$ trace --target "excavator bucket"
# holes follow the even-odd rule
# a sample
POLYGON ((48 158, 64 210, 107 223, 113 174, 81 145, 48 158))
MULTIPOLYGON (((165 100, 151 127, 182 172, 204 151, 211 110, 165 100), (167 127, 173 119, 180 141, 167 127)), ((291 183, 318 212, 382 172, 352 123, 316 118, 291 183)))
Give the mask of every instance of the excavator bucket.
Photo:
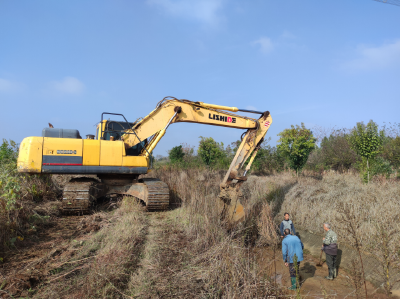
POLYGON ((228 186, 226 187, 221 187, 219 196, 220 202, 220 208, 221 218, 225 221, 231 225, 233 225, 244 220, 245 213, 244 208, 240 202, 240 200, 243 196, 239 188, 232 186, 228 186))

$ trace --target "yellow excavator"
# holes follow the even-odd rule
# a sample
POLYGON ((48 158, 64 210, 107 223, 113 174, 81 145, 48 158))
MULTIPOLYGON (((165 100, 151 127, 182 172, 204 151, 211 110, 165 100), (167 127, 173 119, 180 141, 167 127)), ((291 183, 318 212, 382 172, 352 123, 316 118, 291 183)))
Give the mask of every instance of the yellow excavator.
POLYGON ((20 145, 18 161, 18 172, 33 174, 70 174, 77 175, 66 184, 63 191, 62 207, 65 212, 88 212, 97 198, 114 194, 134 196, 145 203, 147 210, 166 210, 169 206, 169 190, 167 184, 157 179, 139 177, 149 173, 153 167, 152 152, 166 132, 167 128, 174 123, 187 122, 227 127, 246 130, 241 137, 241 143, 220 186, 219 207, 222 216, 230 222, 236 222, 242 219, 245 213, 240 201, 241 196, 240 186, 246 179, 246 175, 272 122, 270 113, 204 103, 167 97, 157 104, 156 108, 145 117, 132 123, 127 121, 122 114, 104 112, 96 130, 96 135, 86 135, 86 139, 82 139, 78 130, 47 128, 43 129, 42 137, 26 137, 20 145), (259 118, 255 119, 231 113, 237 111, 260 114, 259 118), (122 117, 124 121, 105 120, 103 115, 112 115, 122 117), (248 159, 246 169, 241 170, 248 159), (90 174, 97 177, 86 177, 90 174))

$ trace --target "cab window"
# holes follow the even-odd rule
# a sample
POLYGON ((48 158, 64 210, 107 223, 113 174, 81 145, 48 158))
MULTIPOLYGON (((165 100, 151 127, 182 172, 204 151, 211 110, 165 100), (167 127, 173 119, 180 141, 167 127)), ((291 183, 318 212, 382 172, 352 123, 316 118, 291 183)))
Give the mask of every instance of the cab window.
MULTIPOLYGON (((103 140, 110 140, 110 137, 113 136, 115 141, 116 140, 121 140, 121 137, 126 129, 132 128, 133 124, 131 123, 121 122, 111 121, 107 121, 105 125, 105 131, 103 136, 104 136, 103 140)), ((126 148, 126 155, 131 156, 138 156, 146 145, 147 143, 147 139, 146 139, 132 147, 128 148, 126 148)))
POLYGON ((121 122, 111 121, 107 121, 105 127, 103 140, 110 140, 110 137, 113 136, 115 141, 116 140, 120 140, 122 135, 123 135, 125 130, 130 128, 134 125, 131 123, 121 122))

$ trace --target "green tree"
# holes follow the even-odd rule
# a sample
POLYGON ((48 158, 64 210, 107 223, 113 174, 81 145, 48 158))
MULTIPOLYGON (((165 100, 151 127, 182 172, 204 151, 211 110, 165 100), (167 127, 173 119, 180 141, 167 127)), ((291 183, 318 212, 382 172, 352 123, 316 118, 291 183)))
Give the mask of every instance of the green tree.
POLYGON ((371 119, 366 126, 363 122, 357 123, 348 136, 349 141, 353 150, 360 156, 362 157, 363 161, 366 161, 367 183, 369 183, 370 177, 370 168, 369 161, 377 156, 381 151, 382 145, 385 138, 384 130, 378 130, 378 125, 374 122, 371 119))
POLYGON ((311 131, 305 127, 303 123, 301 123, 301 126, 296 125, 296 127, 292 125, 290 129, 286 129, 277 135, 281 137, 278 141, 278 150, 287 161, 290 168, 296 171, 296 175, 298 176, 298 172, 304 167, 311 152, 315 147, 316 139, 313 135, 311 131))
POLYGON ((199 143, 198 154, 203 162, 208 166, 212 166, 216 164, 218 162, 226 157, 226 153, 224 149, 224 146, 222 142, 220 143, 216 142, 212 137, 204 137, 200 136, 201 139, 199 143))
POLYGON ((176 163, 182 162, 185 155, 184 151, 183 153, 182 145, 180 145, 172 148, 169 152, 169 158, 171 162, 175 164, 176 163))
POLYGON ((396 136, 395 138, 390 138, 383 146, 383 150, 382 155, 385 160, 387 160, 396 168, 400 167, 400 137, 396 136))

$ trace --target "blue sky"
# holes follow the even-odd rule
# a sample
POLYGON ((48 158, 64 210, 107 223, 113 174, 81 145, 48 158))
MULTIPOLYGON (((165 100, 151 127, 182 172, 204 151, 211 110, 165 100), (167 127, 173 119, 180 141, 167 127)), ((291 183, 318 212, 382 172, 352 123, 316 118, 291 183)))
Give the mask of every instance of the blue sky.
MULTIPOLYGON (((400 98, 400 7, 369 0, 301 1, 297 0, 277 1, 262 0, 243 1, 223 0, 185 1, 181 0, 113 1, 24 1, 0 0, 0 138, 12 139, 19 142, 26 136, 39 136, 49 121, 57 128, 79 129, 82 136, 93 133, 103 111, 122 113, 131 121, 148 114, 163 97, 168 96, 243 108, 270 111, 274 121, 268 133, 275 145, 278 133, 292 124, 305 123, 307 127, 353 127, 356 122, 373 120, 379 123, 399 122, 400 98)), ((167 150, 181 143, 198 144, 199 136, 210 136, 226 145, 238 139, 243 131, 231 129, 192 124, 171 125, 154 153, 167 156, 167 150)))

